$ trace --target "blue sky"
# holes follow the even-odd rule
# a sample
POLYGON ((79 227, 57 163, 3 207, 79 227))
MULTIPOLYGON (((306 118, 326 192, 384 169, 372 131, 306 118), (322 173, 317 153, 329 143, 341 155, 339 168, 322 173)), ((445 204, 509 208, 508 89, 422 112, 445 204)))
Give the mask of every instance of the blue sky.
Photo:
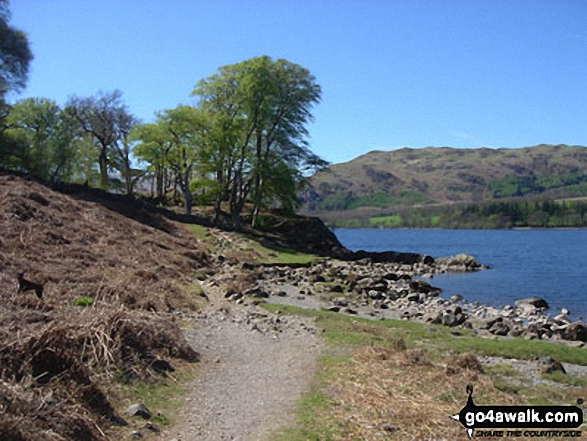
POLYGON ((311 148, 330 162, 344 162, 371 150, 388 150, 400 147, 450 146, 457 147, 520 147, 544 143, 587 144, 587 0, 404 0, 50 0, 11 0, 12 25, 28 33, 34 55, 28 86, 19 97, 48 97, 63 105, 69 95, 88 96, 120 88, 131 111, 145 122, 153 121, 154 112, 193 102, 189 96, 196 82, 215 73, 218 67, 262 55, 286 59, 308 68, 323 88, 322 100, 314 110, 315 121, 309 127, 311 148))

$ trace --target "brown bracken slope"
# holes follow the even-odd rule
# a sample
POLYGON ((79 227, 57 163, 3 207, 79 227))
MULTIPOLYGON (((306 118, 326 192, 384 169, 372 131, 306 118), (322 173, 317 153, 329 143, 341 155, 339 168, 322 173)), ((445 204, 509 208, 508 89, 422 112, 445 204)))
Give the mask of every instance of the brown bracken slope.
POLYGON ((0 172, 0 440, 106 440, 110 426, 125 423, 104 392, 104 387, 115 378, 132 378, 156 375, 156 368, 179 359, 196 362, 198 354, 186 344, 178 327, 170 320, 168 312, 193 305, 194 301, 184 288, 194 272, 208 265, 207 257, 191 234, 180 226, 133 200, 80 187, 68 188, 69 195, 56 191, 32 179, 0 172), (44 285, 41 300, 33 291, 19 292, 18 274, 24 272, 27 280, 44 285))

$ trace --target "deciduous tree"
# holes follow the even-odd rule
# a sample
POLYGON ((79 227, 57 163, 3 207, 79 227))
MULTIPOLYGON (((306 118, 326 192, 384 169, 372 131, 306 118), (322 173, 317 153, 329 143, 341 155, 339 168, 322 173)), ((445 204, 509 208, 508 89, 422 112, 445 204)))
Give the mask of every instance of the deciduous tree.
POLYGON ((314 77, 305 68, 285 60, 273 61, 270 57, 264 56, 220 68, 219 73, 199 82, 192 94, 199 98, 199 104, 211 117, 214 122, 216 139, 212 144, 216 151, 209 155, 216 161, 216 179, 222 189, 219 195, 228 198, 234 228, 239 228, 241 214, 247 201, 253 202, 253 223, 260 207, 277 201, 286 206, 291 206, 299 186, 304 181, 302 172, 325 166, 325 162, 309 150, 306 140, 308 133, 305 126, 312 118, 311 109, 320 100, 321 90, 314 77), (280 185, 279 191, 275 191, 277 182, 286 182, 291 185, 280 185))

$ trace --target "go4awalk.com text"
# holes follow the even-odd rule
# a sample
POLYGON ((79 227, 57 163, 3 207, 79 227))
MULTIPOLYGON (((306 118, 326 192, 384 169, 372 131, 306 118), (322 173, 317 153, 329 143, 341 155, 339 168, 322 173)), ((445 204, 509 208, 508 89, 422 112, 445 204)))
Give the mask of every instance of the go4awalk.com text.
POLYGON ((452 415, 452 418, 458 421, 466 428, 469 438, 489 438, 514 437, 537 438, 581 438, 581 430, 577 430, 583 423, 583 410, 576 406, 478 406, 473 401, 473 386, 467 386, 468 398, 467 403, 458 414, 452 415))

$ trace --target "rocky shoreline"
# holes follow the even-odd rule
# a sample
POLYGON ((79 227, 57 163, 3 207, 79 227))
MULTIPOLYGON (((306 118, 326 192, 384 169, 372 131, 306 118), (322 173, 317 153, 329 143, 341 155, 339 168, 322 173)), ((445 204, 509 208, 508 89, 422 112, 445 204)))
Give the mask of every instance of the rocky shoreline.
POLYGON ((543 299, 537 298, 522 299, 501 309, 470 302, 458 294, 448 299, 439 296, 441 290, 426 282, 439 273, 476 271, 488 268, 471 257, 463 254, 446 258, 434 259, 428 256, 406 253, 378 253, 357 252, 344 256, 346 260, 326 259, 306 265, 259 265, 244 263, 239 270, 248 274, 253 283, 244 292, 227 292, 225 297, 240 304, 250 300, 256 302, 262 301, 325 310, 377 320, 394 318, 443 325, 454 329, 456 335, 459 329, 471 329, 475 335, 489 338, 506 337, 519 337, 561 342, 582 347, 587 340, 587 328, 583 322, 570 320, 568 311, 564 310, 554 316, 547 313, 548 305, 543 299))

